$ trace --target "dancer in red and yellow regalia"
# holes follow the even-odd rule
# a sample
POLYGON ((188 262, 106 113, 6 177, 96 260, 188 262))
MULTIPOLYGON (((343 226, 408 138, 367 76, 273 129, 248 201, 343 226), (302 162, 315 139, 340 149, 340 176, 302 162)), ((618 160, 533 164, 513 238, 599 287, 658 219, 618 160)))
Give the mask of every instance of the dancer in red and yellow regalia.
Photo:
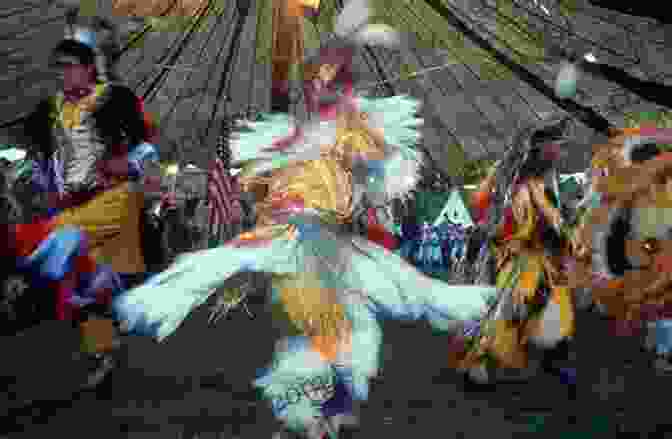
MULTIPOLYGON (((49 215, 45 218, 35 218, 31 224, 19 224, 9 230, 19 266, 31 269, 57 281, 58 299, 57 316, 62 319, 73 318, 73 312, 83 304, 109 301, 109 292, 120 290, 122 285, 117 275, 140 276, 146 272, 141 245, 141 213, 148 190, 146 175, 151 168, 154 175, 155 191, 158 166, 158 156, 155 147, 149 143, 156 132, 144 110, 142 102, 130 89, 114 80, 109 69, 110 63, 102 49, 106 32, 111 29, 98 19, 82 24, 82 19, 72 15, 66 31, 66 37, 53 51, 52 63, 62 71, 63 87, 58 94, 40 103, 35 111, 27 117, 26 130, 32 141, 31 155, 38 164, 34 172, 34 182, 48 193, 49 215)), ((111 347, 88 341, 85 345, 107 350, 111 347)))
POLYGON ((347 38, 338 38, 314 57, 314 71, 306 85, 312 113, 309 121, 298 121, 286 113, 265 114, 231 143, 232 166, 241 168, 238 178, 248 189, 258 188, 257 227, 218 247, 180 257, 168 270, 114 299, 114 309, 132 331, 163 340, 176 331, 190 312, 216 293, 228 304, 240 303, 241 291, 221 292, 228 279, 240 272, 260 272, 272 275, 273 303, 279 312, 273 316, 287 332, 277 347, 272 364, 253 382, 272 405, 275 415, 293 430, 305 433, 310 439, 335 438, 343 422, 358 402, 368 398, 369 380, 378 373, 382 338, 380 319, 427 320, 437 330, 456 332, 465 320, 480 317, 496 290, 491 286, 452 285, 425 276, 389 250, 353 232, 349 226, 355 213, 368 205, 378 206, 408 196, 419 180, 424 156, 414 147, 421 137, 418 100, 408 96, 372 98, 354 96, 351 81, 342 80, 350 70, 349 56, 358 46, 347 38))
POLYGON ((567 121, 550 120, 540 126, 521 131, 503 159, 495 165, 474 197, 474 202, 481 227, 491 228, 490 252, 485 252, 482 269, 488 276, 479 280, 487 282, 494 281, 499 291, 499 297, 486 319, 476 323, 465 336, 464 346, 451 354, 451 365, 468 372, 471 377, 480 381, 489 380, 488 373, 497 368, 525 368, 527 364, 527 343, 532 342, 546 348, 554 348, 561 341, 571 338, 574 333, 574 316, 573 301, 563 266, 563 259, 571 259, 575 249, 581 245, 561 212, 560 195, 550 184, 557 176, 553 169, 562 144, 566 143, 565 132, 567 121))

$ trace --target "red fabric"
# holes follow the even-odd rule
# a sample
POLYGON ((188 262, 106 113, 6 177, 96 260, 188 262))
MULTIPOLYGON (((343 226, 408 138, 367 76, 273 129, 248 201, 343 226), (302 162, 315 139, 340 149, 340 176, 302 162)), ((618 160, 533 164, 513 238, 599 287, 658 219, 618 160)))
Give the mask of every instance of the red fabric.
POLYGON ((64 321, 71 321, 77 317, 76 309, 70 301, 76 286, 76 275, 73 273, 69 273, 66 278, 58 282, 53 283, 56 295, 56 307, 55 311, 57 320, 64 321))
POLYGON ((161 195, 161 204, 162 208, 166 209, 175 208, 177 205, 177 200, 176 195, 175 193, 171 191, 172 192, 167 192, 161 195))
POLYGON ((109 289, 103 289, 101 290, 96 292, 96 302, 101 305, 110 305, 112 301, 112 291, 109 289))
POLYGON ((221 226, 227 224, 235 224, 240 222, 242 218, 242 207, 240 202, 241 190, 237 177, 232 175, 220 159, 215 159, 208 175, 208 199, 210 202, 210 216, 209 221, 211 234, 217 234, 221 226))
POLYGON ((289 91, 289 81, 283 80, 276 80, 272 82, 271 91, 273 96, 278 98, 287 96, 289 91))
POLYGON ((490 194, 485 191, 478 191, 472 194, 471 200, 472 208, 475 213, 476 222, 480 224, 485 222, 487 220, 486 216, 490 203, 490 194))
MULTIPOLYGON (((117 144, 111 145, 108 151, 108 157, 113 158, 121 157, 125 157, 128 155, 129 145, 126 143, 117 144)), ((102 172, 104 168, 105 164, 102 160, 96 164, 102 172)))
MULTIPOLYGON (((71 320, 77 318, 77 309, 70 302, 73 292, 82 273, 86 273, 90 274, 95 273, 97 266, 95 259, 88 253, 88 249, 84 247, 82 254, 76 257, 73 271, 67 274, 63 280, 53 283, 51 287, 56 295, 56 307, 55 312, 57 320, 71 320)), ((36 250, 40 243, 44 241, 56 228, 54 220, 40 220, 33 223, 27 224, 21 224, 14 226, 12 232, 14 240, 16 244, 15 257, 27 257, 36 250)), ((108 300, 104 294, 100 301, 108 300)))
POLYGON ((38 245, 52 233, 55 229, 55 223, 51 220, 39 220, 32 223, 14 225, 12 232, 16 246, 16 257, 27 257, 37 249, 38 245))
POLYGON ((632 321, 620 320, 612 320, 610 323, 611 330, 613 335, 618 336, 636 336, 640 335, 643 328, 641 322, 637 320, 632 321))
POLYGON ((65 102, 73 103, 77 102, 83 98, 90 95, 95 91, 95 85, 91 85, 86 87, 69 90, 64 90, 63 93, 65 102))
POLYGON ((672 257, 668 254, 660 254, 655 257, 656 270, 660 272, 672 272, 672 257))
POLYGON ((158 128, 155 123, 150 113, 145 110, 144 101, 141 97, 138 97, 136 106, 138 113, 143 115, 143 118, 147 135, 146 141, 150 143, 154 143, 158 135, 158 128))
POLYGON ((84 249, 84 253, 76 257, 74 267, 74 271, 77 273, 83 273, 92 274, 97 271, 97 263, 95 259, 88 253, 88 249, 84 249))
POLYGON ((672 152, 665 152, 656 157, 656 160, 661 161, 672 161, 672 152))
POLYGON ((506 240, 510 239, 513 235, 514 231, 514 218, 512 208, 509 207, 505 210, 504 215, 505 216, 503 228, 503 239, 506 240))
POLYGON ((450 338, 448 342, 448 346, 449 354, 455 355, 459 356, 467 352, 466 338, 458 335, 459 336, 454 336, 450 338))
POLYGON ((369 240, 390 250, 395 250, 399 248, 400 244, 398 239, 377 222, 374 209, 369 209, 368 214, 368 223, 367 236, 369 240))

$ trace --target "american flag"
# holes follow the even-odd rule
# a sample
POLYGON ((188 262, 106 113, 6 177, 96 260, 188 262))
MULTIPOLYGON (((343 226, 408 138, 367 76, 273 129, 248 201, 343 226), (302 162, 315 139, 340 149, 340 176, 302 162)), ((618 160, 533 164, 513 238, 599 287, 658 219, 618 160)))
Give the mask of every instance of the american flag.
POLYGON ((218 243, 232 237, 234 230, 234 226, 240 223, 242 219, 242 211, 240 201, 241 190, 236 177, 231 175, 229 168, 230 156, 228 149, 228 135, 224 132, 218 139, 215 159, 209 172, 208 181, 208 196, 210 209, 209 214, 209 232, 212 239, 218 243))

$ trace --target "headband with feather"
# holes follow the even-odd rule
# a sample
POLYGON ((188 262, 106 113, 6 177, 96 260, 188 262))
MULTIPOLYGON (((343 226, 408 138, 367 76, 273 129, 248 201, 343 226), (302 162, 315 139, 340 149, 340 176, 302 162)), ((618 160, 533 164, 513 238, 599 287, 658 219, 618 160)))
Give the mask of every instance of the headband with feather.
POLYGON ((51 64, 68 63, 74 63, 95 64, 98 82, 105 82, 115 78, 114 66, 119 56, 120 50, 119 32, 110 20, 99 16, 87 17, 81 16, 78 8, 71 8, 66 15, 66 25, 64 38, 52 52, 51 64))
MULTIPOLYGON (((285 167, 297 162, 318 159, 324 145, 335 145, 339 142, 381 143, 368 149, 379 149, 376 160, 362 159, 353 165, 353 178, 356 192, 384 202, 407 196, 419 181, 423 160, 421 154, 414 148, 421 136, 418 130, 423 120, 417 117, 420 101, 408 96, 397 96, 382 98, 356 97, 352 95, 352 76, 346 79, 346 90, 330 105, 322 105, 323 98, 330 90, 309 90, 308 101, 319 100, 320 118, 302 124, 287 115, 279 114, 266 115, 263 120, 253 124, 250 131, 238 134, 231 144, 233 165, 242 167, 241 176, 253 176, 285 167), (350 131, 348 140, 338 134, 336 116, 343 112, 368 115, 367 122, 359 128, 350 131), (372 141, 374 131, 383 134, 383 142, 372 141), (322 114, 321 110, 325 106, 335 111, 322 114)), ((389 44, 399 40, 397 33, 391 28, 368 24, 371 14, 367 0, 351 0, 334 20, 335 36, 325 44, 311 57, 316 64, 334 64, 349 72, 354 51, 359 44, 389 44)))
POLYGON ((387 25, 370 23, 373 13, 369 0, 349 0, 334 19, 334 34, 317 49, 309 50, 306 57, 307 61, 314 60, 320 57, 325 48, 337 46, 360 46, 369 45, 390 48, 397 48, 401 43, 401 37, 398 31, 387 25))
POLYGON ((335 117, 343 105, 352 105, 355 78, 352 62, 358 48, 367 45, 394 49, 401 45, 401 38, 398 32, 389 26, 380 24, 371 24, 372 9, 369 5, 369 0, 350 0, 334 19, 333 27, 334 31, 332 35, 321 42, 320 47, 306 50, 306 61, 304 71, 304 92, 308 113, 312 115, 317 113, 321 119, 331 119, 335 117), (320 68, 325 65, 331 65, 336 67, 335 75, 326 85, 317 79, 320 68))
POLYGON ((493 235, 503 218, 504 211, 511 201, 515 185, 523 178, 528 170, 537 168, 537 163, 531 163, 536 159, 541 159, 547 166, 552 167, 552 160, 544 160, 543 154, 539 154, 545 145, 555 143, 563 143, 567 141, 570 120, 563 116, 554 116, 542 121, 522 128, 515 134, 505 155, 497 164, 492 177, 493 186, 487 213, 488 229, 493 235))

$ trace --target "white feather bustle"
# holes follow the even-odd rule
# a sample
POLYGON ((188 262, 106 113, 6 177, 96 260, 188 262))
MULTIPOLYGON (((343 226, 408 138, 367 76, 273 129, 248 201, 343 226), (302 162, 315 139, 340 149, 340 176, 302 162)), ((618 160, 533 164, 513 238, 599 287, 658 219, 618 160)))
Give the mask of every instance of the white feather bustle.
POLYGON ((386 145, 386 150, 384 187, 386 194, 388 200, 401 199, 407 199, 411 196, 412 192, 418 185, 422 177, 422 169, 424 165, 424 160, 420 154, 399 148, 393 145, 386 145))
POLYGON ((384 24, 375 24, 369 23, 372 14, 369 4, 369 0, 350 0, 344 7, 340 14, 335 18, 334 27, 334 32, 336 36, 353 42, 359 45, 376 45, 388 48, 396 48, 401 42, 400 35, 396 30, 389 26, 384 24))

